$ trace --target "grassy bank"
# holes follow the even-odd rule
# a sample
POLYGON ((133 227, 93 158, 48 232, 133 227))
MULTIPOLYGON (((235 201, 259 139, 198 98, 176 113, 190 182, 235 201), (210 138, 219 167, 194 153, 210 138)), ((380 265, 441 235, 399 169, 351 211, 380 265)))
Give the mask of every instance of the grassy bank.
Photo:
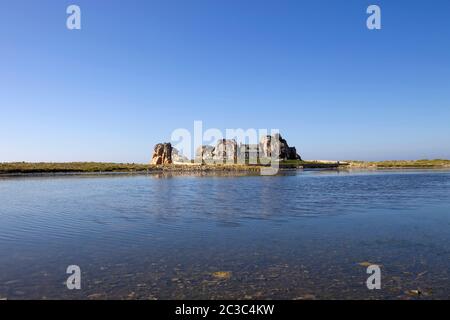
POLYGON ((41 174, 72 173, 135 173, 158 172, 210 172, 214 171, 219 172, 240 172, 244 171, 257 172, 260 170, 260 166, 242 165, 238 164, 234 165, 223 165, 219 164, 209 165, 197 165, 193 164, 187 165, 176 164, 164 166, 159 166, 147 164, 121 163, 78 162, 58 163, 37 163, 18 162, 14 163, 0 163, 0 175, 41 174))
MULTIPOLYGON (((231 165, 214 164, 208 165, 198 165, 194 164, 186 165, 177 164, 166 166, 157 166, 146 164, 124 163, 75 162, 65 163, 38 163, 16 162, 14 163, 0 163, 0 174, 41 174, 62 173, 100 173, 117 172, 130 173, 153 172, 169 171, 176 172, 232 172, 245 171, 256 172, 260 170, 262 166, 256 165, 245 165, 241 164, 231 165)), ((450 160, 437 159, 433 160, 395 161, 363 162, 365 161, 350 161, 329 163, 318 161, 309 161, 289 160, 280 162, 280 168, 285 169, 292 169, 301 167, 306 168, 369 168, 374 169, 381 168, 450 168, 450 160)))
POLYGON ((344 168, 369 168, 374 169, 381 168, 379 169, 388 168, 450 168, 450 160, 442 159, 435 159, 433 160, 423 159, 421 160, 398 160, 376 161, 356 161, 352 160, 336 162, 314 161, 306 161, 290 160, 280 162, 284 166, 301 166, 304 168, 331 168, 335 167, 344 168))
POLYGON ((421 160, 403 160, 381 161, 373 162, 367 161, 369 162, 361 161, 348 161, 350 167, 357 168, 450 168, 450 160, 442 159, 435 159, 433 160, 423 159, 421 160))
POLYGON ((16 174, 39 173, 82 173, 105 172, 141 172, 146 171, 151 166, 142 164, 105 163, 91 162, 81 162, 59 163, 37 163, 18 162, 14 163, 0 163, 0 174, 16 174))
POLYGON ((337 162, 332 162, 326 163, 328 162, 312 161, 290 160, 285 160, 280 162, 280 167, 282 168, 297 167, 301 167, 307 169, 312 168, 310 169, 330 168, 336 168, 348 165, 345 163, 340 164, 337 162))

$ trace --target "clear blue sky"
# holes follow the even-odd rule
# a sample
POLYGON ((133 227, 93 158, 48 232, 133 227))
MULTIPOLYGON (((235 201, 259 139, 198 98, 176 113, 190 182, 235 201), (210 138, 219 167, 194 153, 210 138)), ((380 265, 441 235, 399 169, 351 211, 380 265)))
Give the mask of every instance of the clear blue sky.
POLYGON ((244 0, 114 1, 48 0, 44 1, 0 0, 0 161, 91 161, 148 162, 155 143, 169 140, 175 128, 192 129, 194 120, 202 120, 206 128, 278 128, 291 145, 295 145, 305 159, 374 159, 450 158, 450 0, 418 1, 324 1, 244 0), (382 8, 382 31, 369 31, 366 27, 366 7, 376 3, 382 8), (82 31, 66 30, 66 6, 78 4, 82 11, 82 31))

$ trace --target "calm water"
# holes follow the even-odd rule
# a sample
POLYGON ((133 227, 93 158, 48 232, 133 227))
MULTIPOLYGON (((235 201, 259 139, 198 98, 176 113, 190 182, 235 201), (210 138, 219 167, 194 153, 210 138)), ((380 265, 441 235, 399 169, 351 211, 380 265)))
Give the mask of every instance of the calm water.
POLYGON ((318 171, 300 171, 273 177, 247 176, 101 176, 0 178, 0 298, 17 299, 80 299, 162 299, 203 298, 274 299, 331 299, 417 298, 412 290, 421 290, 420 298, 450 298, 450 171, 429 171, 352 172, 318 171), (368 290, 365 283, 368 276, 363 262, 380 263, 382 272, 382 290, 368 290), (82 290, 68 290, 65 285, 67 265, 78 264, 82 271, 82 290), (228 277, 218 278, 213 274, 225 270, 228 277))

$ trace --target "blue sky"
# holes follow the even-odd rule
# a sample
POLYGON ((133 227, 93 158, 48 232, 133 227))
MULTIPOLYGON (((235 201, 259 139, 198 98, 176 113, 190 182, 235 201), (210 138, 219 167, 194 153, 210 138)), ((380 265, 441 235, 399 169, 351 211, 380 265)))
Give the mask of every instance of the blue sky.
POLYGON ((0 0, 0 161, 88 161, 149 162, 154 143, 170 140, 171 132, 178 128, 193 129, 194 120, 202 120, 204 128, 276 128, 307 159, 360 159, 365 160, 433 158, 450 158, 450 2, 445 0, 424 1, 302 1, 268 0, 92 1, 44 1, 0 0), (371 4, 379 4, 382 11, 382 30, 372 32, 366 28, 366 7, 371 4), (82 13, 82 30, 69 31, 66 27, 66 7, 71 4, 80 5, 82 13))

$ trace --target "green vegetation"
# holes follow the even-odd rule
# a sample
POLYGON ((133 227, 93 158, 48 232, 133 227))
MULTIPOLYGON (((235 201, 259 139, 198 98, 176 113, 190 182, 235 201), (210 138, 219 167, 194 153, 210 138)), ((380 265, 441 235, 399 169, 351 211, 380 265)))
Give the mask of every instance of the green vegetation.
POLYGON ((450 160, 440 159, 429 160, 427 159, 423 159, 421 160, 403 160, 381 161, 375 162, 353 161, 348 161, 350 167, 371 168, 450 168, 450 160))
POLYGON ((348 165, 348 163, 342 163, 340 164, 336 162, 329 162, 313 161, 291 160, 284 160, 280 162, 280 167, 283 168, 297 167, 310 168, 336 168, 342 166, 348 165))
POLYGON ((401 160, 379 161, 378 162, 372 161, 344 161, 336 162, 314 161, 284 160, 279 163, 281 167, 297 166, 301 166, 304 168, 331 168, 335 167, 362 168, 433 168, 450 168, 450 160, 440 159, 429 160, 427 159, 423 159, 421 160, 401 160))
POLYGON ((0 174, 14 174, 37 173, 81 173, 104 172, 138 172, 147 171, 150 167, 149 165, 141 164, 104 163, 92 162, 81 162, 59 163, 38 163, 16 162, 14 163, 0 163, 0 174))
MULTIPOLYGON (((219 171, 230 172, 245 171, 256 172, 261 169, 261 165, 235 164, 236 165, 218 164, 199 165, 191 163, 185 165, 177 164, 165 166, 156 166, 148 164, 122 163, 75 162, 61 163, 38 163, 16 162, 14 163, 0 163, 0 174, 20 174, 43 173, 107 173, 111 172, 132 173, 169 171, 176 172, 198 172, 219 171)), ((285 169, 302 167, 305 168, 368 168, 372 169, 383 168, 450 168, 450 160, 437 159, 433 160, 426 160, 404 161, 400 160, 372 162, 356 161, 334 162, 290 160, 280 161, 280 167, 285 169)))
POLYGON ((187 165, 176 164, 161 166, 146 164, 103 163, 93 162, 78 162, 56 163, 38 163, 17 162, 13 163, 0 163, 0 175, 33 174, 71 173, 135 173, 158 172, 168 171, 171 172, 206 172, 210 171, 219 172, 232 172, 245 171, 256 172, 260 170, 260 166, 242 165, 241 164, 231 165, 220 164, 208 165, 186 164, 187 165))

